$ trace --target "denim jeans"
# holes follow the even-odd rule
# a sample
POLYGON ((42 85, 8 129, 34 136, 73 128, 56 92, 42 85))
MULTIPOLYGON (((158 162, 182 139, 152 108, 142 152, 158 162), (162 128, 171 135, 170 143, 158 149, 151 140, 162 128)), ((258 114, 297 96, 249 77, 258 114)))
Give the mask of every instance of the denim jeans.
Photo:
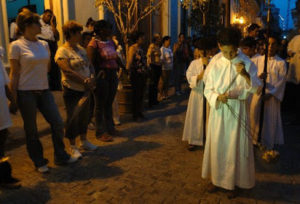
POLYGON ((43 148, 38 136, 37 124, 36 121, 37 110, 39 110, 42 114, 51 127, 52 135, 52 141, 54 148, 54 157, 56 163, 63 163, 67 161, 70 157, 65 151, 65 147, 63 142, 64 130, 64 124, 59 112, 56 104, 54 100, 53 96, 49 90, 43 90, 41 91, 18 91, 18 104, 23 120, 26 137, 27 150, 30 157, 36 167, 40 167, 47 164, 48 160, 44 158, 43 153, 43 148))
POLYGON ((90 104, 89 103, 84 106, 76 117, 73 119, 72 124, 68 124, 71 122, 70 120, 73 115, 76 106, 82 97, 84 96, 85 92, 82 92, 63 87, 63 96, 67 114, 67 124, 65 132, 65 136, 70 139, 74 139, 79 135, 88 133, 87 132, 87 128, 89 120, 89 108, 90 104))
POLYGON ((96 135, 97 137, 104 133, 106 131, 109 133, 113 131, 114 131, 114 127, 112 113, 112 105, 116 94, 118 83, 117 74, 117 70, 115 69, 104 69, 104 76, 97 79, 96 84, 96 88, 94 92, 95 94, 95 108, 96 130, 96 135))

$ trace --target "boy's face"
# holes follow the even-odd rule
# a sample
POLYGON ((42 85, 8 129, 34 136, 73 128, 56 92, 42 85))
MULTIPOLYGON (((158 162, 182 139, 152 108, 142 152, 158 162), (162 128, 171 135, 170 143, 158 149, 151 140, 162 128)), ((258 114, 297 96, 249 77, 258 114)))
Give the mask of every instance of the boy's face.
POLYGON ((230 60, 234 59, 237 55, 237 47, 236 47, 232 45, 220 45, 219 43, 219 47, 223 55, 226 59, 230 60))
POLYGON ((255 53, 255 47, 253 48, 245 46, 244 46, 242 47, 241 48, 242 52, 249 57, 252 57, 255 53))
POLYGON ((269 56, 275 56, 277 51, 278 45, 276 39, 272 38, 269 38, 269 51, 268 49, 269 53, 269 56))

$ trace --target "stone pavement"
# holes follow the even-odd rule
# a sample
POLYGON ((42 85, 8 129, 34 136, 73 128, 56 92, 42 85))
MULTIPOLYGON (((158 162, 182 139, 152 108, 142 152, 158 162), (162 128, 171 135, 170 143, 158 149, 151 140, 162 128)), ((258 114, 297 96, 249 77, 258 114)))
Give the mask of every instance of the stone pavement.
MULTIPOLYGON (((122 124, 119 129, 123 132, 122 137, 115 138, 113 143, 105 144, 96 140, 93 131, 89 131, 88 135, 89 139, 101 147, 95 152, 85 152, 82 160, 75 164, 61 167, 55 166, 53 162, 53 151, 47 123, 39 115, 38 119, 45 156, 50 160, 51 174, 43 175, 35 171, 28 157, 24 143, 24 136, 20 116, 14 116, 15 125, 11 130, 12 134, 9 141, 7 154, 11 157, 14 175, 22 180, 23 187, 18 190, 0 190, 0 203, 52 203, 56 204, 81 203, 173 203, 259 203, 300 203, 300 138, 299 133, 300 127, 285 127, 286 145, 280 148, 281 157, 279 162, 275 164, 266 164, 258 158, 256 164, 256 188, 246 191, 242 191, 236 199, 228 200, 224 192, 219 192, 211 195, 204 191, 208 182, 201 179, 201 168, 203 149, 192 152, 187 151, 187 144, 181 141, 188 94, 180 97, 174 97, 153 109, 146 111, 147 121, 138 123, 132 122, 128 116, 122 118, 122 124)), ((61 113, 65 117, 63 106, 59 106, 61 113)))

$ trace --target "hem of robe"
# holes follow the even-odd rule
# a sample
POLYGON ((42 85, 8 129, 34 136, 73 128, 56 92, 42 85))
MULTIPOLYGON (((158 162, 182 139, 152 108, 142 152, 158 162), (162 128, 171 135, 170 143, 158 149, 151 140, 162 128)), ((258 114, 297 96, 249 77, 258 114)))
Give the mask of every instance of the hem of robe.
MULTIPOLYGON (((243 189, 251 189, 255 186, 255 182, 252 183, 254 184, 247 185, 235 184, 233 187, 231 186, 226 185, 219 182, 212 181, 214 180, 210 177, 210 179, 213 185, 218 186, 216 187, 222 188, 228 190, 234 190, 236 186, 237 187, 243 189)), ((202 175, 202 178, 205 179, 209 179, 209 177, 206 177, 202 175)))
POLYGON ((187 141, 188 143, 188 144, 192 145, 203 146, 203 142, 202 141, 198 141, 189 139, 182 138, 182 141, 187 141))

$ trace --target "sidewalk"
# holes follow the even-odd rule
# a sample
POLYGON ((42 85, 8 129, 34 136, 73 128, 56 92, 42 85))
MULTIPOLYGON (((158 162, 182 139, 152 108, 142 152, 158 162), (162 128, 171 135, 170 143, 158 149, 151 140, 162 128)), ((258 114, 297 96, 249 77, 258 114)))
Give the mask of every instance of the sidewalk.
MULTIPOLYGON (((22 189, 12 191, 0 190, 0 203, 51 203, 55 204, 82 203, 139 203, 173 203, 213 203, 300 203, 300 138, 299 133, 300 127, 285 127, 286 144, 280 150, 281 155, 279 163, 268 165, 257 159, 256 166, 256 185, 254 189, 241 192, 240 196, 229 201, 223 191, 213 194, 208 194, 205 190, 207 182, 201 179, 201 169, 203 153, 203 148, 193 152, 187 151, 187 144, 181 141, 182 132, 186 109, 188 93, 183 96, 175 97, 162 103, 155 108, 146 112, 147 121, 139 123, 132 122, 128 116, 122 118, 122 124, 119 128, 123 133, 122 137, 117 137, 113 143, 103 143, 96 140, 93 131, 88 131, 88 138, 100 146, 96 152, 84 152, 84 158, 77 163, 72 165, 60 167, 54 165, 52 144, 47 125, 44 120, 39 117, 38 122, 39 130, 43 132, 41 139, 44 147, 45 157, 50 160, 51 174, 42 175, 35 171, 32 163, 28 157, 21 133, 22 124, 19 116, 14 116, 14 122, 18 122, 12 131, 14 136, 12 141, 19 141, 18 145, 10 145, 10 149, 7 153, 11 158, 14 175, 22 180, 22 189)), ((63 117, 64 113, 63 106, 59 106, 63 117)), ((69 142, 65 141, 67 146, 69 142)))

